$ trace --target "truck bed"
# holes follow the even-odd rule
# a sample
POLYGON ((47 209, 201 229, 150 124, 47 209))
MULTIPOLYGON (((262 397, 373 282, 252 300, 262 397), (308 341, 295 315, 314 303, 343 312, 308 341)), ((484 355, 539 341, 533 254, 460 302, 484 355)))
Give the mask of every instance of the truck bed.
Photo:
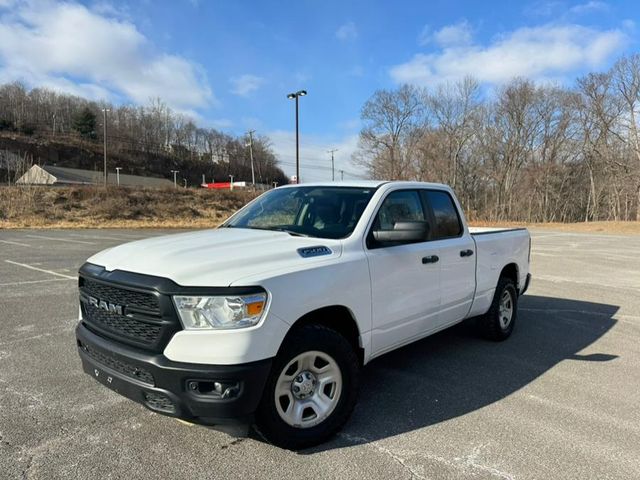
MULTIPOLYGON (((524 267, 529 265, 530 236, 526 228, 469 227, 469 230, 476 245, 476 294, 471 314, 474 315, 486 311, 492 299, 499 276, 504 265, 513 264, 524 267)), ((518 287, 521 292, 524 287, 528 268, 520 268, 518 272, 518 287)))

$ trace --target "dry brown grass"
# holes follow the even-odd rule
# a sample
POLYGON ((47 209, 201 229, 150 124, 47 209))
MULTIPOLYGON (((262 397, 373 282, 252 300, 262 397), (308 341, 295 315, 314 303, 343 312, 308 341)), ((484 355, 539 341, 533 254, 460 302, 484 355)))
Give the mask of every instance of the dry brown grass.
POLYGON ((232 192, 188 189, 141 189, 89 186, 67 187, 0 187, 0 228, 203 228, 216 226, 255 196, 252 192, 236 190, 232 192))
POLYGON ((640 234, 640 222, 636 221, 604 221, 590 222, 568 223, 559 223, 555 222, 545 223, 530 223, 508 222, 492 222, 474 221, 469 223, 473 226, 495 226, 514 227, 521 226, 554 230, 558 231, 584 233, 624 234, 640 234))
MULTIPOLYGON (((0 187, 0 228, 206 228, 216 226, 255 196, 252 192, 238 190, 232 191, 221 191, 186 189, 136 189, 111 187, 106 189, 100 186, 56 187, 36 187, 32 186, 10 187, 0 187)), ((560 223, 528 224, 516 222, 489 222, 473 221, 472 226, 524 226, 562 231, 621 234, 640 234, 640 222, 596 222, 564 224, 560 223)))

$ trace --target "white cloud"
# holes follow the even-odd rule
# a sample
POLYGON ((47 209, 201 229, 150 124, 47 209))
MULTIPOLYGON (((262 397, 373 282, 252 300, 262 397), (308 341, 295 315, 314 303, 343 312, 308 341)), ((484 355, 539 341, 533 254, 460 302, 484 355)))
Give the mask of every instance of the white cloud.
POLYGON ((359 130, 362 124, 360 119, 358 118, 354 118, 349 120, 343 121, 338 123, 338 127, 344 130, 351 130, 349 131, 359 130))
POLYGON ((431 34, 427 26, 424 28, 420 36, 420 44, 425 45, 431 41, 442 47, 449 47, 469 44, 471 42, 473 33, 471 27, 467 21, 463 20, 455 24, 445 26, 431 34))
POLYGON ((336 38, 342 41, 352 40, 356 38, 358 34, 356 26, 354 22, 350 21, 339 27, 335 33, 336 38))
MULTIPOLYGON (((339 181, 341 177, 340 170, 344 170, 344 180, 350 180, 364 178, 366 172, 362 172, 362 168, 353 164, 351 160, 352 154, 357 150, 358 142, 358 134, 351 134, 342 138, 332 138, 314 135, 304 135, 300 136, 300 177, 303 182, 332 180, 331 157, 327 150, 338 149, 335 153, 335 179, 339 181)), ((280 161, 279 165, 289 177, 295 174, 295 133, 282 130, 266 132, 272 143, 272 147, 277 157, 280 161)))
MULTIPOLYGON (((564 25, 548 24, 543 26, 522 28, 501 35, 488 45, 474 44, 470 36, 468 44, 459 44, 441 43, 439 48, 433 53, 419 53, 407 62, 392 67, 390 71, 391 77, 398 83, 408 83, 427 86, 444 81, 451 81, 470 75, 482 82, 491 83, 501 83, 517 76, 540 79, 553 77, 557 78, 585 67, 598 68, 626 43, 628 37, 620 30, 611 30, 603 31, 577 25, 564 25)), ((447 41, 452 38, 447 34, 440 39, 447 41)))
POLYGON ((250 74, 244 74, 237 77, 232 77, 230 80, 232 87, 231 92, 237 95, 242 96, 247 96, 259 88, 264 84, 264 79, 258 76, 250 74))
POLYGON ((562 1, 551 0, 549 1, 537 1, 531 4, 526 5, 523 10, 526 15, 535 16, 539 16, 543 17, 552 15, 558 12, 558 10, 565 9, 566 7, 562 1))
POLYGON ((570 6, 566 0, 548 0, 546 1, 538 1, 527 5, 523 11, 526 15, 544 17, 554 17, 556 21, 560 19, 565 20, 583 15, 608 12, 612 9, 609 4, 603 1, 597 0, 591 0, 570 6))
POLYGON ((420 46, 424 46, 430 43, 432 35, 431 29, 429 25, 425 25, 419 35, 417 41, 420 46))
POLYGON ((235 125, 233 121, 227 118, 222 118, 218 119, 215 119, 206 123, 210 124, 213 127, 220 130, 221 129, 229 129, 233 127, 235 125))
POLYGON ((606 3, 602 1, 592 0, 585 3, 575 5, 569 9, 569 12, 579 15, 592 13, 597 12, 605 12, 609 10, 610 6, 606 3))
POLYGON ((94 98, 106 98, 123 97, 138 103, 146 103, 150 98, 159 97, 179 111, 198 109, 216 102, 200 67, 180 56, 158 51, 144 35, 130 21, 106 16, 77 3, 54 3, 46 1, 20 1, 9 10, 0 9, 0 78, 23 81, 34 86, 44 85, 73 93, 88 95, 94 98))

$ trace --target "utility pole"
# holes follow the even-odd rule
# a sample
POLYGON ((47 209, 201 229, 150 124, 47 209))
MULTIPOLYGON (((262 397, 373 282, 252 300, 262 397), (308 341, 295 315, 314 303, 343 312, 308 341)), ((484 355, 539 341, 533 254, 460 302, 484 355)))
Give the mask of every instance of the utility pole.
POLYGON ((341 176, 341 180, 344 180, 344 170, 340 170, 341 176))
POLYGON ((104 153, 104 186, 107 187, 107 113, 111 110, 104 108, 102 109, 103 115, 103 121, 104 153))
POLYGON ((255 181, 254 164, 252 148, 253 137, 252 137, 255 132, 255 130, 249 130, 247 133, 249 137, 249 142, 248 144, 250 151, 251 170, 252 176, 252 183, 254 191, 255 191, 255 181))
POLYGON ((338 151, 338 149, 332 149, 326 152, 331 154, 332 172, 332 181, 335 181, 335 177, 334 160, 334 153, 338 151))
POLYGON ((115 167, 116 171, 117 185, 120 186, 120 170, 123 168, 121 167, 115 167))
POLYGON ((233 183, 234 175, 229 175, 230 179, 230 190, 233 190, 233 183))
POLYGON ((180 171, 175 170, 171 170, 172 175, 173 173, 174 188, 177 188, 177 179, 176 177, 178 172, 180 171))

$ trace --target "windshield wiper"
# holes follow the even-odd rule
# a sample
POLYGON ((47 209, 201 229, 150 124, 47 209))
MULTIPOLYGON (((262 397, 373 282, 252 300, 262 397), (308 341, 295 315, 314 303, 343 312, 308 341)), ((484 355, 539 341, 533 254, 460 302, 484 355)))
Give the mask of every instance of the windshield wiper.
POLYGON ((298 232, 284 228, 278 227, 268 227, 246 226, 237 226, 229 224, 227 225, 221 226, 221 228, 241 228, 259 230, 275 231, 284 232, 289 234, 293 236, 306 237, 311 237, 311 235, 306 234, 298 232))
POLYGON ((308 237, 310 237, 310 235, 298 232, 284 228, 274 227, 270 228, 265 228, 265 230, 271 230, 276 231, 285 232, 293 236, 308 237))

